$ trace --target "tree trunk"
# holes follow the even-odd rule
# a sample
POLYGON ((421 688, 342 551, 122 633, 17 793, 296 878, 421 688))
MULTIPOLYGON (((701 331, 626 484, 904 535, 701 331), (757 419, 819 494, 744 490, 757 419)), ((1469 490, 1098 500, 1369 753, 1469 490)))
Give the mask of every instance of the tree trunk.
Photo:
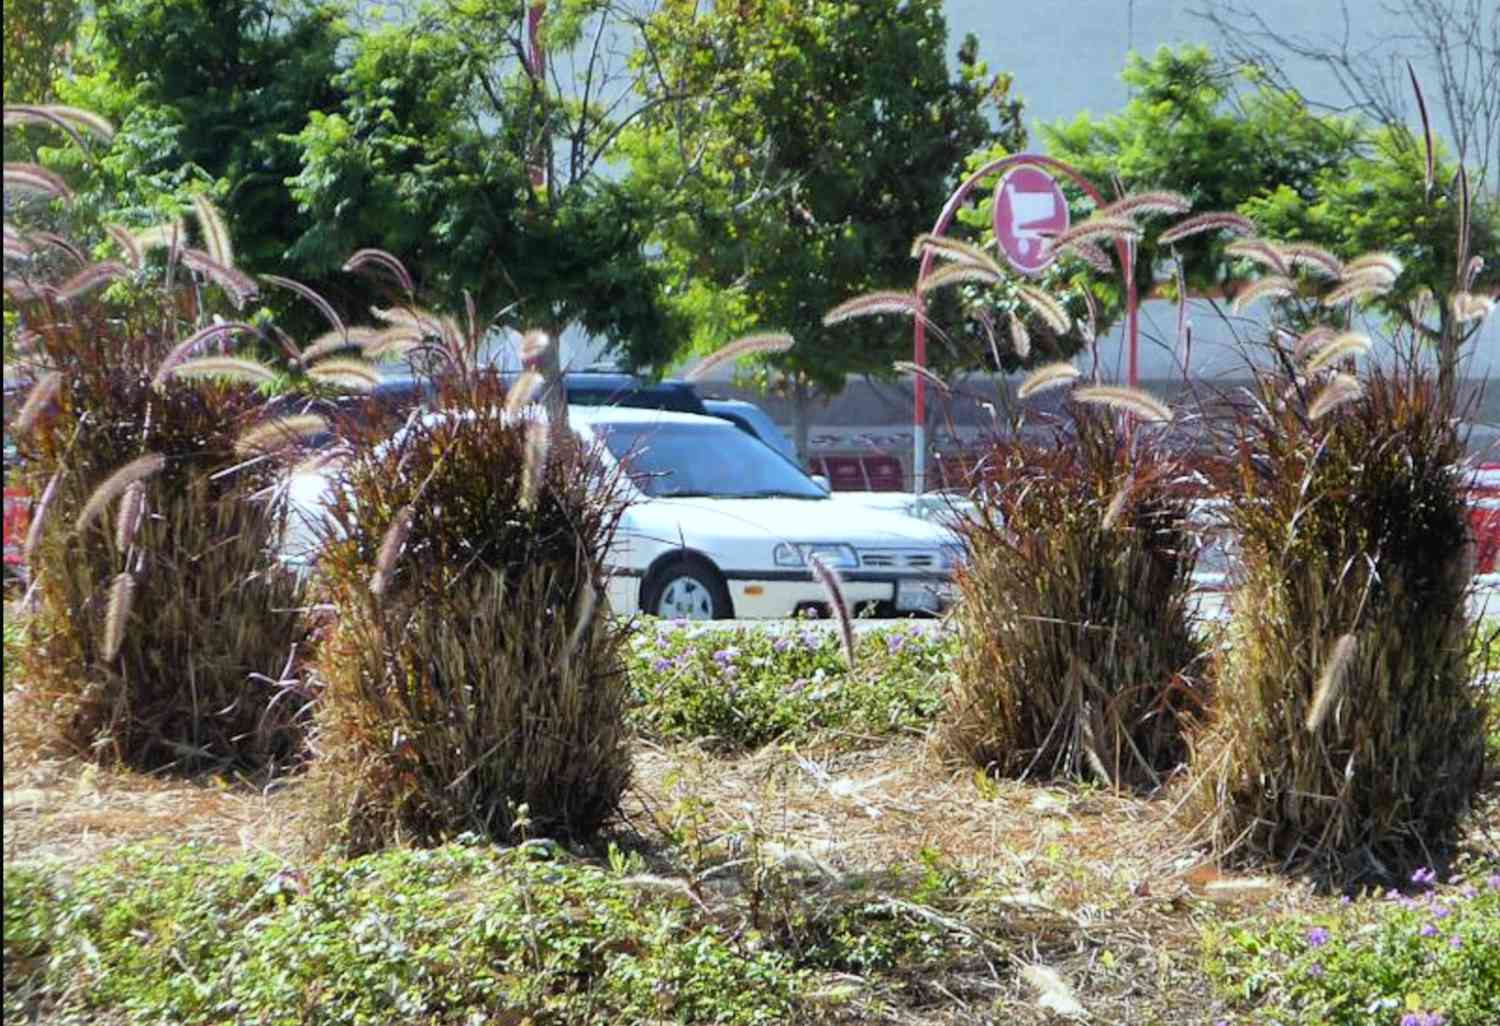
POLYGON ((809 464, 810 456, 810 433, 809 416, 810 390, 805 379, 798 375, 793 381, 793 414, 794 444, 798 459, 802 467, 806 468, 809 464))

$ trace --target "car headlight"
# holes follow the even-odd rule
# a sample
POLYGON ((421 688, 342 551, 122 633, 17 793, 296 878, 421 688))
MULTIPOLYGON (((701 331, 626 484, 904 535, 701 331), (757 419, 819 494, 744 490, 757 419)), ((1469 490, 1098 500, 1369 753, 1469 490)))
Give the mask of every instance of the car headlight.
POLYGON ((773 562, 778 566, 800 567, 807 565, 808 556, 816 555, 828 567, 840 569, 852 569, 860 565, 857 554, 852 546, 844 544, 800 543, 778 543, 773 550, 773 562))

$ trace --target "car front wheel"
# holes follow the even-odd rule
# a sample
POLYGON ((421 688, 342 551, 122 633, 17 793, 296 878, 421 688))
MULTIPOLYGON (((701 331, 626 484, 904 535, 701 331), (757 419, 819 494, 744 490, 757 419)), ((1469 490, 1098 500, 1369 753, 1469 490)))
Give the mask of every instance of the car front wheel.
POLYGON ((663 619, 729 619, 734 615, 727 587, 721 575, 706 561, 688 557, 678 557, 665 563, 652 573, 643 590, 642 610, 663 619))

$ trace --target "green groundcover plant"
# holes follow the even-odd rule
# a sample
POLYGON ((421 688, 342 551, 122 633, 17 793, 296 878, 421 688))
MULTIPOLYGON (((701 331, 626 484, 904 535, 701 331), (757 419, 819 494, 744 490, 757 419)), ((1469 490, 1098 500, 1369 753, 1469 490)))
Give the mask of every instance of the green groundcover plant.
POLYGON ((662 740, 704 740, 721 751, 750 749, 779 740, 793 742, 840 734, 863 738, 924 732, 938 710, 953 651, 953 639, 947 632, 914 625, 857 633, 855 668, 848 668, 837 632, 806 623, 783 632, 691 626, 675 622, 646 620, 630 641, 628 665, 632 694, 631 722, 643 735, 662 740))
POLYGON ((1267 928, 1254 925, 1215 925, 1205 935, 1205 967, 1217 986, 1243 1015, 1225 1020, 1230 1023, 1323 1026, 1486 1026, 1500 1021, 1500 864, 1440 883, 1434 870, 1422 866, 1411 875, 1411 888, 1357 899, 1346 897, 1333 913, 1283 918, 1267 928))

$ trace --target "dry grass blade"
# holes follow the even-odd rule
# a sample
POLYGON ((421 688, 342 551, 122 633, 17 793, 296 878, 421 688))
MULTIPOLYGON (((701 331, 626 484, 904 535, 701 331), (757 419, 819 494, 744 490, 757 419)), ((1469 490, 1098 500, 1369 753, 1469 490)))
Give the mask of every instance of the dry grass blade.
POLYGON ((204 327, 173 347, 162 362, 153 378, 153 386, 159 388, 165 383, 166 379, 196 347, 214 338, 239 333, 258 335, 259 333, 254 326, 243 322, 223 322, 204 327))
POLYGON ((907 374, 920 378, 938 388, 945 393, 951 391, 949 384, 942 378, 927 368, 910 361, 896 361, 891 365, 898 373, 907 374))
POLYGON ((82 531, 113 501, 122 494, 132 484, 145 479, 161 471, 166 466, 166 457, 158 453, 150 453, 137 458, 119 469, 94 490, 76 519, 75 530, 82 531))
POLYGON ((238 269, 213 259, 211 255, 197 249, 185 248, 180 251, 180 258, 185 266, 202 275, 222 289, 238 310, 259 294, 259 287, 251 277, 238 269))
POLYGON ((1288 262, 1282 250, 1274 244, 1266 240, 1258 238, 1236 240, 1225 247, 1226 255, 1249 260, 1269 269, 1279 276, 1286 276, 1289 272, 1288 262))
POLYGON ((956 239, 924 232, 915 239, 912 251, 913 258, 923 256, 928 252, 954 262, 988 270, 998 278, 1006 277, 1005 270, 994 257, 978 246, 956 239))
POLYGON ((698 381, 710 370, 719 364, 735 360, 746 355, 761 353, 779 353, 788 349, 796 342, 792 335, 784 333, 760 333, 740 338, 723 346, 708 356, 683 377, 688 381, 698 381))
POLYGON ((1289 268, 1303 267, 1325 277, 1336 279, 1342 278, 1346 271, 1342 262, 1328 250, 1310 243, 1295 242, 1282 245, 1279 249, 1289 268))
POLYGON ((917 291, 924 296, 932 290, 955 284, 970 283, 993 285, 1005 280, 987 268, 966 263, 950 263, 936 269, 918 282, 917 291))
POLYGON ((145 262, 145 252, 135 235, 122 226, 109 224, 104 226, 107 232, 121 248, 130 267, 137 270, 141 269, 145 262))
POLYGON ((379 267, 394 276, 406 294, 410 295, 415 291, 413 282, 407 270, 399 260, 387 251, 373 248, 357 250, 341 267, 346 272, 354 272, 370 266, 379 267))
POLYGON ((1182 194, 1168 190, 1155 190, 1126 196, 1098 209, 1097 214, 1104 217, 1129 217, 1134 218, 1151 214, 1186 214, 1191 208, 1191 201, 1182 194))
POLYGON ((314 305, 337 333, 344 334, 346 330, 341 318, 330 304, 314 290, 297 281, 277 275, 264 274, 262 280, 294 292, 314 305))
POLYGON ((1108 217, 1097 213, 1053 238, 1048 245, 1055 252, 1081 240, 1093 240, 1104 238, 1120 241, 1133 241, 1139 239, 1142 233, 1140 226, 1134 221, 1124 217, 1108 217))
POLYGON ((166 373, 179 377, 215 377, 241 381, 255 384, 274 383, 277 379, 275 371, 268 366, 257 361, 238 357, 216 356, 199 358, 182 362, 166 373))
POLYGON ((408 504, 400 510, 384 534, 377 558, 375 570, 370 580, 370 591, 377 596, 383 596, 387 591, 397 563, 409 537, 414 523, 415 508, 408 504))
POLYGON ((1254 223, 1244 216, 1230 212, 1209 212, 1188 218, 1178 223, 1160 235, 1158 241, 1163 244, 1172 244, 1198 234, 1215 231, 1224 231, 1239 235, 1252 235, 1256 229, 1254 223))
POLYGON ((1078 378, 1081 372, 1069 362, 1056 362, 1041 367, 1031 373, 1018 388, 1018 396, 1023 399, 1045 390, 1070 384, 1078 378))
POLYGON ((57 471, 52 476, 31 513, 31 518, 22 551, 23 561, 31 565, 42 534, 44 524, 62 477, 62 471, 57 471))
POLYGON ((115 576, 110 589, 109 599, 101 648, 101 656, 104 662, 112 662, 118 654, 124 638, 134 598, 136 582, 134 576, 128 572, 123 572, 115 576))
POLYGON ((206 194, 201 192, 193 195, 192 199, 195 214, 203 233, 207 253, 214 262, 224 268, 234 268, 234 255, 227 224, 219 211, 206 194))
POLYGON ((1282 275, 1269 275, 1259 279, 1237 292, 1232 303, 1233 313, 1241 314, 1256 301, 1265 298, 1281 298, 1294 294, 1296 286, 1292 280, 1282 275))
POLYGON ((1363 389, 1357 379, 1346 373, 1338 373, 1310 404, 1307 417, 1316 421, 1339 406, 1358 398, 1363 394, 1363 389))
POLYGON ((49 371, 32 385, 14 423, 15 430, 19 433, 28 432, 42 412, 55 400, 60 390, 63 379, 61 371, 49 371))
POLYGON ((1023 302, 1042 318, 1053 331, 1063 335, 1071 329, 1072 321, 1065 308, 1053 296, 1038 288, 1027 285, 1017 285, 1017 292, 1023 302))
POLYGON ((1066 1017, 1080 1017, 1086 1015, 1086 1011, 1074 993, 1055 970, 1040 964, 1030 964, 1021 969, 1021 977, 1039 993, 1038 1005, 1066 1017))
POLYGON ((65 280, 57 289, 58 299, 65 302, 71 302, 84 296, 90 292, 115 280, 129 275, 130 269, 123 264, 116 261, 101 261, 89 265, 65 280))
POLYGON ((916 316, 923 316, 923 304, 921 298, 913 293, 897 291, 877 291, 862 295, 838 305, 824 315, 823 324, 829 326, 854 317, 881 314, 900 314, 916 316))
POLYGON ((27 163, 6 163, 3 169, 3 185, 7 193, 16 192, 39 194, 71 201, 74 196, 66 183, 59 175, 39 165, 27 163))
POLYGON ((839 626, 841 643, 847 666, 852 669, 855 663, 855 652, 853 626, 849 607, 836 573, 816 554, 809 554, 808 559, 809 565, 815 578, 828 596, 830 607, 839 626))
POLYGON ((1088 386, 1074 390, 1072 396, 1078 402, 1098 404, 1128 413, 1140 419, 1153 422, 1171 422, 1173 414, 1169 407, 1153 396, 1141 390, 1120 386, 1088 386))
POLYGON ((1323 723, 1342 689, 1355 649, 1355 635, 1347 633, 1338 638, 1319 678, 1313 701, 1308 711, 1304 726, 1308 733, 1316 733, 1323 723))
POLYGON ((1480 294, 1464 291, 1454 293, 1451 299, 1451 307, 1454 318, 1459 324, 1475 320, 1483 320, 1492 314, 1495 306, 1495 300, 1491 297, 1480 294))
POLYGON ((1021 319, 1013 312, 1008 315, 1009 330, 1014 351, 1020 359, 1025 360, 1030 356, 1030 337, 1021 319))
POLYGON ((1332 337, 1312 352, 1305 365, 1307 371, 1312 372, 1350 355, 1362 355, 1370 350, 1371 344, 1368 337, 1354 332, 1345 332, 1332 337))
POLYGON ((340 358, 336 357, 323 360, 307 369, 308 377, 318 382, 359 391, 372 391, 382 382, 382 377, 378 370, 367 361, 356 358, 340 358))
POLYGON ((525 454, 521 474, 521 491, 518 504, 522 510, 533 510, 539 499, 548 459, 550 440, 550 427, 545 421, 535 420, 526 425, 525 454))
POLYGON ((254 455, 279 451, 297 444, 305 440, 330 431, 330 426, 324 418, 315 414, 302 414, 269 420, 242 433, 235 441, 235 451, 241 455, 254 455))
POLYGON ((140 523, 145 507, 145 487, 143 482, 135 481, 126 488, 117 514, 115 540, 117 549, 122 552, 129 548, 140 523))

